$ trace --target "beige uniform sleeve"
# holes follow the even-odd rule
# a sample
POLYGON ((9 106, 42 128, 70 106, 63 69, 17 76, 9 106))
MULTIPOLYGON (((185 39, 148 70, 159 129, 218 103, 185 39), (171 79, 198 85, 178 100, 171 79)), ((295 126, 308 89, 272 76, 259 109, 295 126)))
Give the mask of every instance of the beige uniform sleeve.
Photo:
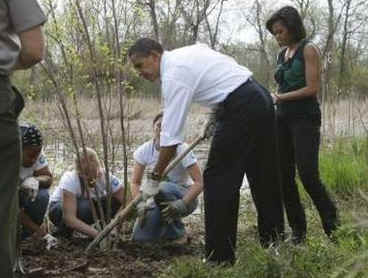
POLYGON ((6 2, 8 2, 9 12, 9 17, 13 27, 16 33, 20 33, 28 30, 36 26, 44 24, 46 20, 46 17, 41 8, 37 0, 10 0, 6 2))

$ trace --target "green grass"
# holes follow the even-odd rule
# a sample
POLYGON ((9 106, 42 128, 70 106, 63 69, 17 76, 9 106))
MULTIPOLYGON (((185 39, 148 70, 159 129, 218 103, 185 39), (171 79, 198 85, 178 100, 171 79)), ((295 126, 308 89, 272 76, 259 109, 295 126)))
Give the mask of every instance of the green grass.
POLYGON ((248 207, 240 212, 239 221, 237 256, 237 263, 232 267, 220 267, 203 264, 198 256, 179 257, 160 274, 161 278, 263 278, 283 277, 300 278, 332 277, 336 278, 347 277, 368 277, 368 202, 358 191, 368 192, 367 145, 364 140, 352 140, 350 141, 340 141, 328 148, 324 148, 321 154, 321 162, 320 166, 322 178, 335 197, 337 202, 342 225, 336 233, 337 243, 332 242, 324 235, 319 216, 310 199, 303 193, 303 202, 305 206, 308 223, 308 229, 307 242, 303 245, 295 246, 290 242, 284 242, 276 249, 262 249, 258 243, 255 227, 256 223, 256 215, 254 210, 248 207))
POLYGON ((331 147, 322 149, 320 160, 320 171, 323 182, 334 192, 339 195, 345 197, 350 196, 359 189, 365 190, 368 189, 368 165, 367 160, 368 154, 368 150, 366 141, 355 139, 347 142, 342 140, 338 141, 331 147))
MULTIPOLYGON (((258 243, 252 222, 248 222, 247 217, 251 212, 241 215, 240 222, 246 222, 245 229, 238 231, 237 263, 233 267, 225 268, 203 264, 198 256, 177 258, 159 277, 164 278, 243 278, 247 277, 256 278, 268 278, 291 277, 295 278, 330 277, 345 277, 349 274, 356 275, 350 277, 368 277, 368 232, 356 226, 352 212, 356 209, 351 203, 344 201, 340 209, 343 225, 337 233, 338 243, 333 243, 324 235, 316 213, 307 213, 309 226, 307 242, 303 245, 295 246, 291 242, 282 243, 277 249, 277 256, 275 249, 262 249, 258 243)), ((361 202, 361 205, 368 205, 361 202)))

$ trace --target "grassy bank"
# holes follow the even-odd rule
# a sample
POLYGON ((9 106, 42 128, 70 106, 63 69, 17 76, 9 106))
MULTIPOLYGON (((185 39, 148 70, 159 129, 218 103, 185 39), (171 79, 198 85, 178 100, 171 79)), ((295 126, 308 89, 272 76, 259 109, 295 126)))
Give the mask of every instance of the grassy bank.
POLYGON ((252 206, 245 206, 240 212, 237 254, 238 261, 232 268, 225 268, 210 266, 202 263, 200 259, 196 256, 177 259, 159 276, 163 278, 209 278, 280 277, 368 277, 368 233, 366 229, 368 220, 368 199, 364 197, 364 192, 368 192, 368 177, 367 160, 368 148, 365 140, 352 139, 350 140, 340 140, 329 146, 322 149, 320 160, 321 175, 338 205, 342 225, 337 234, 337 243, 331 242, 323 232, 318 214, 311 201, 302 189, 302 198, 305 206, 308 222, 308 239, 304 245, 295 246, 290 242, 284 242, 276 249, 261 249, 257 241, 256 222, 256 215, 252 206))

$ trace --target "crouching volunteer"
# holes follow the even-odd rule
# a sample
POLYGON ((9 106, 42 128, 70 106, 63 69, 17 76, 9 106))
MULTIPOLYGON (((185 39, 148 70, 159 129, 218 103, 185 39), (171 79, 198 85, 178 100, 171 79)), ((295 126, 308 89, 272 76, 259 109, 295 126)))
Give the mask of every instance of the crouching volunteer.
MULTIPOLYGON (((197 197, 202 190, 203 185, 201 172, 196 159, 191 151, 189 152, 174 169, 169 172, 166 180, 160 184, 160 191, 155 197, 155 202, 152 201, 146 211, 144 217, 137 220, 134 226, 132 239, 138 241, 151 241, 166 240, 178 243, 185 243, 187 239, 185 228, 181 218, 192 213, 197 205, 197 197)), ((160 137, 161 125, 163 114, 159 113, 153 120, 153 138, 142 145, 134 152, 134 158, 135 162, 133 171, 132 184, 131 188, 133 197, 137 196, 141 186, 143 175, 146 167, 151 168, 155 165, 158 159, 160 144, 160 137)), ((185 143, 178 145, 177 154, 182 153, 188 147, 185 143)), ((138 204, 138 210, 140 209, 138 204)))
MULTIPOLYGON (((203 44, 192 45, 165 52, 159 43, 148 38, 138 39, 128 52, 130 60, 140 76, 152 82, 160 81, 164 110, 160 140, 159 158, 150 176, 149 183, 155 188, 161 177, 164 170, 177 151, 178 146, 183 142, 185 121, 192 103, 195 102, 216 109, 216 123, 206 168, 203 175, 204 184, 206 259, 216 263, 235 263, 235 257, 237 226, 241 183, 246 172, 254 201, 257 209, 258 229, 262 246, 267 247, 279 239, 284 230, 283 213, 275 130, 275 116, 272 98, 269 92, 253 79, 250 71, 230 57, 215 51, 203 44)), ((152 194, 146 190, 146 195, 152 194)))
POLYGON ((22 233, 23 240, 31 234, 39 238, 44 237, 47 233, 45 229, 41 225, 43 222, 49 200, 49 194, 48 189, 52 183, 53 177, 49 168, 47 160, 42 150, 42 136, 38 128, 31 124, 24 124, 20 126, 22 136, 23 150, 23 162, 20 171, 21 188, 20 189, 20 217, 23 228, 22 233))
MULTIPOLYGON (((82 233, 94 239, 99 232, 92 224, 95 224, 87 193, 88 191, 96 209, 97 215, 100 218, 97 205, 96 193, 100 199, 105 215, 107 210, 107 189, 106 185, 105 172, 95 151, 86 147, 86 154, 80 150, 80 165, 77 157, 75 160, 75 168, 67 171, 63 174, 58 185, 50 198, 49 217, 52 222, 57 228, 54 235, 57 236, 71 237, 74 230, 82 233)), ((112 193, 111 211, 113 215, 117 212, 123 202, 124 192, 123 186, 116 176, 109 174, 109 181, 111 185, 112 193)))

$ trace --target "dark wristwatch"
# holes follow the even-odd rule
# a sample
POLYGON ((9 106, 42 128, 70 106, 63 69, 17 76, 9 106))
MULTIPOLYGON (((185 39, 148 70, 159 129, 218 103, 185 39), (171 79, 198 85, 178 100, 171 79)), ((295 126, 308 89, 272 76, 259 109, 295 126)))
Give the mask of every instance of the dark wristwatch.
POLYGON ((160 175, 156 172, 150 172, 148 176, 149 178, 153 180, 158 181, 161 179, 160 175))

